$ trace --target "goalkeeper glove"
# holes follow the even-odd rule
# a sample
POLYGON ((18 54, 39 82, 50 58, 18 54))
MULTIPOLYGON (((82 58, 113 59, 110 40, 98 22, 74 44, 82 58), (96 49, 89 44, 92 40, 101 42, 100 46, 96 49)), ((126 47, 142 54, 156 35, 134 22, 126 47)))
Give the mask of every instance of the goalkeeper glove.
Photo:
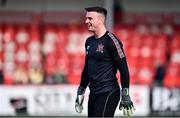
POLYGON ((129 93, 129 89, 127 88, 123 88, 122 91, 122 97, 119 108, 121 110, 123 110, 123 114, 126 116, 128 116, 132 115, 134 110, 135 110, 133 103, 130 98, 129 93))
POLYGON ((79 87, 78 89, 77 96, 75 102, 75 108, 76 112, 81 113, 83 111, 83 107, 82 103, 83 105, 84 96, 85 88, 83 87, 79 87))

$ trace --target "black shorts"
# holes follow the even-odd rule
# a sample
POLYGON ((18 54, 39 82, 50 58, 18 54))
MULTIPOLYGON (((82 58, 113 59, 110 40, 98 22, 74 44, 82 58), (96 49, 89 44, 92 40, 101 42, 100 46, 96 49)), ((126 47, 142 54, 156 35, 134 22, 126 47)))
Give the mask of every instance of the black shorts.
POLYGON ((113 117, 118 104, 120 99, 120 90, 118 89, 117 89, 107 92, 99 94, 91 94, 89 95, 88 108, 88 117, 113 117))

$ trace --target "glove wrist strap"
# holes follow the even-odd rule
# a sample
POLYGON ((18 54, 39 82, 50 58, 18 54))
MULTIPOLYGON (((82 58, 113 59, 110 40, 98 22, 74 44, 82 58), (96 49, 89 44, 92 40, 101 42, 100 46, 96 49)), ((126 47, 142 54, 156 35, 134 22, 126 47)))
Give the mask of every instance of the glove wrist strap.
POLYGON ((78 88, 77 94, 79 95, 83 95, 85 92, 85 88, 80 86, 78 88))
POLYGON ((122 96, 129 96, 129 88, 122 88, 122 96))

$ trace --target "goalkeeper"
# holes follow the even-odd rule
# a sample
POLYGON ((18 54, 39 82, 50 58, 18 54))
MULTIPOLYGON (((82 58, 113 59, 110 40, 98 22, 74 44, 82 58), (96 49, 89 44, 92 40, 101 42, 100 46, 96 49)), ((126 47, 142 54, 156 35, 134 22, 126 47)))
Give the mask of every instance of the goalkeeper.
POLYGON ((119 39, 115 35, 110 32, 106 30, 105 24, 107 12, 106 8, 98 7, 91 7, 89 8, 85 8, 86 12, 86 18, 85 23, 87 24, 88 30, 94 34, 87 39, 85 45, 86 53, 86 57, 83 72, 82 71, 80 86, 78 87, 77 96, 75 103, 75 110, 79 113, 81 113, 83 109, 83 102, 85 90, 89 85, 90 91, 88 106, 88 117, 113 117, 118 104, 120 99, 120 91, 121 93, 121 99, 119 109, 123 111, 124 115, 128 116, 132 114, 134 110, 133 102, 131 100, 129 94, 129 73, 125 55, 123 50, 123 46, 119 39), (116 77, 117 69, 121 74, 121 90, 116 77))

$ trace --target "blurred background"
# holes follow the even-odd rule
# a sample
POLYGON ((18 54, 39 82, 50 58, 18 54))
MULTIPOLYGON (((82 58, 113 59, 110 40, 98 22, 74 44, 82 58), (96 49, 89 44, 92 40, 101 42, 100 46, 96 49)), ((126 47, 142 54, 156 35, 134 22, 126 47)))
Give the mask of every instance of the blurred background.
MULTIPOLYGON (((100 6, 105 7, 108 11, 107 21, 106 23, 108 30, 113 32, 123 43, 129 67, 131 79, 131 87, 130 92, 136 108, 134 116, 180 116, 180 27, 180 0, 0 0, 0 116, 72 116, 87 115, 88 88, 84 105, 85 109, 82 114, 77 114, 74 109, 74 104, 77 88, 80 81, 81 72, 84 65, 85 50, 84 45, 86 38, 91 35, 86 29, 85 20, 85 7, 96 6, 100 6)), ((121 116, 122 112, 116 110, 116 116, 121 116)), ((118 78, 121 75, 117 74, 118 78)))

